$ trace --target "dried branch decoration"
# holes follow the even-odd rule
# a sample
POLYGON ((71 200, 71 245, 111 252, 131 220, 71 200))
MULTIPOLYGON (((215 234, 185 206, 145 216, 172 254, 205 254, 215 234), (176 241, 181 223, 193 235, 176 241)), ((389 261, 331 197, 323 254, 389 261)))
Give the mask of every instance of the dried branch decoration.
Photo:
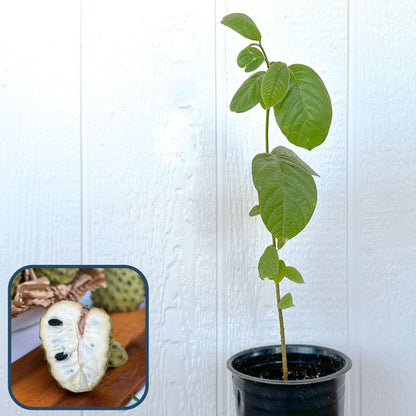
POLYGON ((92 268, 80 268, 72 282, 68 284, 62 284, 52 285, 46 276, 37 277, 33 269, 29 268, 22 271, 20 277, 21 281, 17 287, 16 292, 11 302, 11 317, 13 318, 26 311, 40 307, 47 308, 58 301, 67 300, 79 301, 89 290, 93 291, 100 286, 106 287, 105 277, 103 273, 104 269, 92 268))

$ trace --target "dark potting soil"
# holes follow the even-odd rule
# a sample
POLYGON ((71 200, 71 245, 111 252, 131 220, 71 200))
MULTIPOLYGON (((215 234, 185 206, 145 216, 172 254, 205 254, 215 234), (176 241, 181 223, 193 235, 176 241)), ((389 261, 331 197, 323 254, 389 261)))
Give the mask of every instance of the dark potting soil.
MULTIPOLYGON (((340 363, 325 356, 309 356, 308 362, 296 361, 291 361, 288 355, 289 362, 288 365, 288 372, 289 380, 303 380, 312 379, 325 376, 333 373, 339 370, 343 366, 340 363)), ((269 355, 253 357, 249 359, 242 360, 234 364, 234 368, 238 371, 247 375, 272 380, 283 380, 282 371, 281 354, 271 354, 269 355)))

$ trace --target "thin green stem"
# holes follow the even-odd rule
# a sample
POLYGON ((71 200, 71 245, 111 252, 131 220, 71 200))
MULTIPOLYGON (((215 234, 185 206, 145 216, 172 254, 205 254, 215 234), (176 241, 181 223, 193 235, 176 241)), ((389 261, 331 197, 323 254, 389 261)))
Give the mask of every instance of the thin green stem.
POLYGON ((265 51, 261 43, 261 41, 260 40, 258 46, 259 46, 264 56, 266 64, 267 64, 267 67, 271 66, 270 65, 270 63, 268 59, 265 51))
POLYGON ((266 151, 268 154, 269 150, 269 121, 270 109, 267 109, 266 111, 266 115, 265 132, 265 143, 266 151))
MULTIPOLYGON (((288 380, 288 371, 287 356, 286 349, 285 334, 284 327, 283 314, 282 310, 278 306, 278 310, 280 329, 281 344, 282 354, 282 358, 283 376, 283 380, 288 380)), ((277 305, 280 301, 280 288, 279 283, 276 283, 276 291, 277 305)))

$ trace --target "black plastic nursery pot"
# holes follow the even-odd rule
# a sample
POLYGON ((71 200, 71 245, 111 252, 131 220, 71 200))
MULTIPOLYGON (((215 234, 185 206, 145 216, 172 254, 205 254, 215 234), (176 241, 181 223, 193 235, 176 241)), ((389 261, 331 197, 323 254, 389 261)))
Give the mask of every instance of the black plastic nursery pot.
POLYGON ((286 345, 289 371, 298 369, 302 372, 309 372, 313 378, 297 380, 292 378, 287 381, 275 379, 274 375, 281 374, 281 345, 253 348, 233 355, 227 362, 227 366, 232 374, 234 394, 236 399, 237 416, 266 416, 270 415, 281 416, 344 416, 345 373, 353 366, 350 358, 336 350, 319 346, 303 345, 286 345))

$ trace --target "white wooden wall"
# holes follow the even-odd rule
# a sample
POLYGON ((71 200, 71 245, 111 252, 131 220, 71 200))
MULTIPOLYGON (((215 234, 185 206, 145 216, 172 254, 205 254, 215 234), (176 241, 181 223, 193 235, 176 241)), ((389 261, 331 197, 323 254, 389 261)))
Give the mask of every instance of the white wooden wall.
MULTIPOLYGON (((228 103, 245 76, 235 63, 236 54, 248 43, 218 23, 224 15, 237 10, 251 15, 258 24, 271 59, 309 64, 323 77, 332 97, 334 116, 329 138, 319 149, 298 152, 318 173, 318 209, 305 231, 283 249, 285 259, 303 272, 307 285, 292 288, 296 307, 285 314, 288 342, 322 344, 349 352, 355 364, 348 377, 347 416, 410 416, 416 413, 416 303, 416 220, 416 142, 412 129, 415 123, 416 5, 412 0, 314 0, 258 0, 150 2, 99 0, 2 0, 0 6, 0 180, 2 200, 0 222, 0 272, 5 301, 9 277, 21 266, 38 263, 72 264, 128 264, 138 267, 147 277, 150 290, 150 382, 148 396, 139 407, 124 413, 156 416, 233 415, 234 400, 224 362, 232 353, 247 347, 279 342, 272 286, 256 278, 257 259, 268 240, 259 220, 247 217, 256 195, 250 177, 251 158, 263 149, 263 114, 260 110, 241 115, 228 112, 228 103)), ((7 345, 2 342, 0 372, 3 381, 0 391, 2 415, 27 414, 9 398, 6 381, 8 372, 7 345)), ((7 335, 7 301, 2 304, 0 328, 4 340, 7 335)), ((271 128, 272 144, 285 143, 277 128, 271 128)), ((64 414, 99 414, 99 412, 64 412, 64 414)))

